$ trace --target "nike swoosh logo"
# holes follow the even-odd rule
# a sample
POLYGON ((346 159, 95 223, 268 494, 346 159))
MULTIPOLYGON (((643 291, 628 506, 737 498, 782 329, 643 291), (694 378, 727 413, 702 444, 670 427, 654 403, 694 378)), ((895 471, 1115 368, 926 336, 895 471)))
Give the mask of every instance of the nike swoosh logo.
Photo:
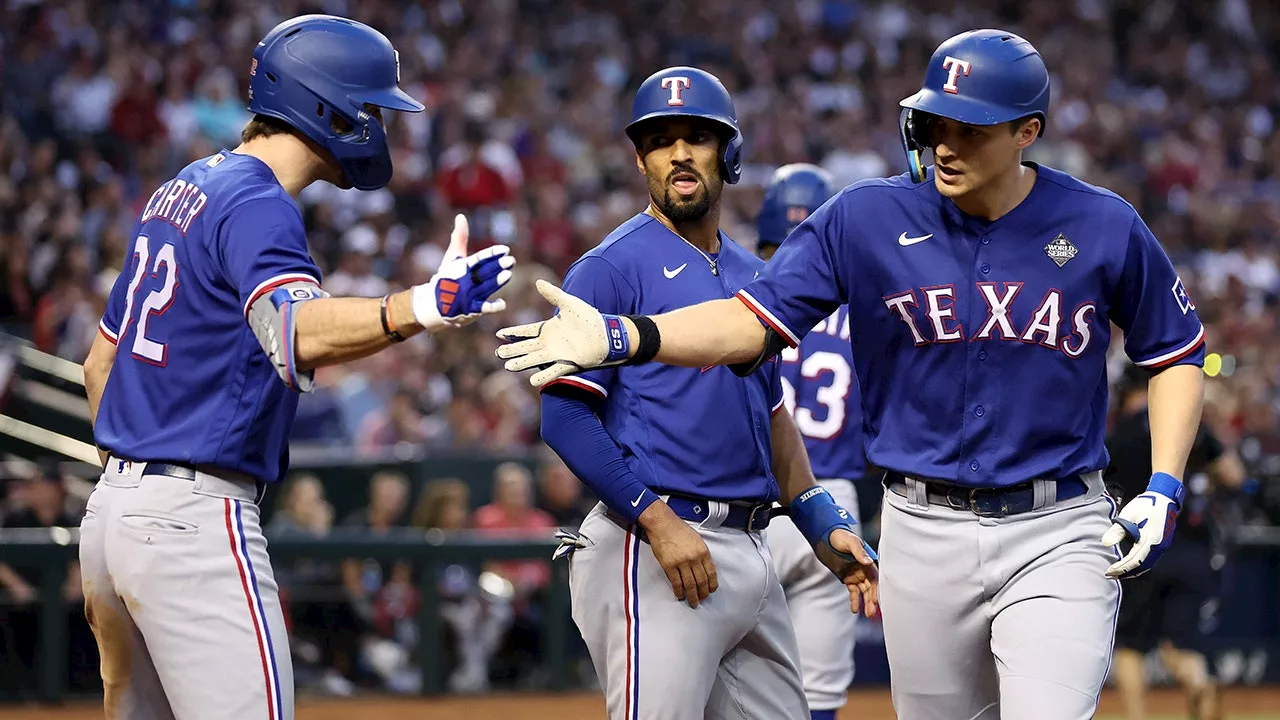
POLYGON ((929 239, 934 235, 930 234, 918 237, 908 237, 907 233, 903 232, 898 239, 898 244, 904 247, 916 244, 929 239))
POLYGON ((643 492, 634 500, 630 502, 632 507, 637 507, 644 495, 645 491, 641 491, 643 492))
POLYGON ((687 266, 687 262, 670 271, 664 266, 663 270, 664 274, 667 279, 673 279, 684 270, 687 266))

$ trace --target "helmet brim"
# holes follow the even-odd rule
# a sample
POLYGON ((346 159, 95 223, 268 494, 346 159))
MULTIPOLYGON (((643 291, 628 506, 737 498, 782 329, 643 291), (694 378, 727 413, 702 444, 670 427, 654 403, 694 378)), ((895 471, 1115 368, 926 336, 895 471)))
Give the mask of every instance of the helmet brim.
POLYGON ((969 97, 940 92, 925 88, 900 102, 901 107, 934 115, 970 125, 985 126, 996 125, 1027 117, 1041 115, 1040 111, 997 105, 969 97))
POLYGON ((624 131, 633 143, 638 143, 638 137, 643 126, 656 121, 665 119, 676 120, 704 120, 720 127, 724 134, 724 139, 728 140, 738 136, 739 131, 737 127, 724 118, 714 115, 698 113, 685 113, 666 111, 659 111, 646 114, 634 120, 625 127, 624 131))
POLYGON ((394 86, 386 89, 367 90, 351 95, 352 100, 362 106, 366 104, 386 109, 407 112, 422 112, 426 106, 412 97, 398 87, 394 86))

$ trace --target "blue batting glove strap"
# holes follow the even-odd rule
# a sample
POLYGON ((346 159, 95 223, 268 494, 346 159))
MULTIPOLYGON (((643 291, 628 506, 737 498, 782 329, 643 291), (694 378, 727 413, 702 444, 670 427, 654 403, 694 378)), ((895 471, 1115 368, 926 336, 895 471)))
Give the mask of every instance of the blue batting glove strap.
POLYGON ((608 353, 603 364, 623 363, 630 358, 630 339, 620 315, 603 314, 608 345, 608 353))
POLYGON ((789 505, 789 515, 796 526, 812 547, 826 541, 832 530, 839 528, 854 532, 853 527, 856 523, 848 512, 837 504, 826 488, 818 485, 803 493, 789 505))
POLYGON ((1176 478, 1166 473, 1158 472, 1153 474, 1147 487, 1147 491, 1158 493, 1170 499, 1180 510, 1185 498, 1185 486, 1176 478))

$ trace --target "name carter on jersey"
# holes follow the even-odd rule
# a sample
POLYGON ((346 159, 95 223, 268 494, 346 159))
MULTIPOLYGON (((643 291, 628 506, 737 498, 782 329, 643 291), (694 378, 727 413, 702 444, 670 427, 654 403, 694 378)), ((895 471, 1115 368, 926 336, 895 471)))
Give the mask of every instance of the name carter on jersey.
POLYGON ((900 319, 910 332, 916 347, 937 343, 995 339, 1041 345, 1061 352, 1071 358, 1077 358, 1084 354, 1092 338, 1090 325, 1096 313, 1096 302, 1088 301, 1079 304, 1067 314, 1063 313, 1064 303, 1061 290, 1050 288, 1024 323, 1017 325, 1011 311, 1013 302, 1023 287, 1023 282, 976 282, 976 286, 986 305, 985 317, 975 332, 967 333, 956 314, 956 285, 942 285, 909 290, 884 297, 885 306, 900 319), (923 315, 923 323, 916 315, 923 315))
POLYGON ((139 223, 145 223, 155 219, 162 219, 166 220, 185 235, 189 230, 192 223, 199 215, 208 201, 207 195, 196 185, 179 178, 175 178, 161 185, 152 195, 141 214, 139 223))

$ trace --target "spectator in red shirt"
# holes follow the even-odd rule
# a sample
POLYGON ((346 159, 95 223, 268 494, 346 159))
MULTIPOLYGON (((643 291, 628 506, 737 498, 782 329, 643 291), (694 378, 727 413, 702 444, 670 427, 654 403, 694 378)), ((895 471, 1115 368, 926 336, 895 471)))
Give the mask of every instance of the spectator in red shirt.
MULTIPOLYGON (((474 528, 496 534, 517 535, 549 530, 556 527, 554 519, 546 512, 533 506, 533 477, 527 468, 515 462, 505 462, 494 469, 493 502, 477 509, 474 518, 474 528)), ((550 580, 550 567, 548 561, 537 560, 493 562, 488 569, 502 576, 514 585, 517 598, 524 598, 546 587, 550 580)))
MULTIPOLYGON (((546 560, 489 562, 485 569, 508 580, 513 586, 512 606, 515 612, 514 621, 491 665, 492 678, 499 681, 510 680, 518 681, 536 671, 543 644, 542 634, 546 609, 544 591, 551 579, 550 563, 546 560)), ((477 530, 495 534, 520 535, 540 534, 549 535, 555 523, 551 515, 533 506, 533 476, 526 467, 513 461, 498 465, 494 472, 493 503, 476 509, 473 524, 477 530)))
POLYGON ((505 143, 489 139, 484 124, 469 122, 465 125, 463 142, 448 149, 441 157, 437 184, 443 199, 455 211, 464 213, 469 217, 471 234, 469 247, 482 248, 497 241, 509 242, 511 218, 510 207, 523 180, 522 170, 514 151, 505 143))

